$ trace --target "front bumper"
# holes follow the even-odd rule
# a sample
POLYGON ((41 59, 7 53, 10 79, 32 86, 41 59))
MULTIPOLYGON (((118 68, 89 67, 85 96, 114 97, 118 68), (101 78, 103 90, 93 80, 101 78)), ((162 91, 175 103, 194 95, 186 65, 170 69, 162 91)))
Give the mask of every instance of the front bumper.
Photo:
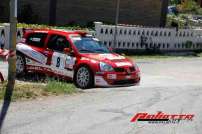
POLYGON ((95 76, 95 86, 101 86, 105 87, 116 86, 129 86, 139 84, 140 80, 140 72, 138 71, 134 71, 129 74, 125 72, 120 73, 114 72, 97 72, 95 76))

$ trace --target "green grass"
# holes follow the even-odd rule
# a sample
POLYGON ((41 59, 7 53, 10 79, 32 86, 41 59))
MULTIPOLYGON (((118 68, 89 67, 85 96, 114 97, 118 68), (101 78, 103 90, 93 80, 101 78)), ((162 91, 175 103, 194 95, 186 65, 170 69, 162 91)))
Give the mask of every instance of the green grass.
MULTIPOLYGON (((21 82, 17 82, 15 85, 15 86, 12 97, 12 101, 28 99, 34 99, 40 97, 48 96, 63 95, 76 93, 78 92, 76 88, 73 84, 70 84, 65 82, 55 81, 51 80, 46 83, 37 83, 21 82)), ((4 97, 4 96, 6 89, 7 82, 3 82, 5 83, 0 83, 0 99, 1 101, 4 97)))
POLYGON ((70 94, 75 93, 75 86, 72 84, 61 81, 49 80, 47 84, 44 89, 44 91, 52 93, 56 95, 63 94, 70 94))

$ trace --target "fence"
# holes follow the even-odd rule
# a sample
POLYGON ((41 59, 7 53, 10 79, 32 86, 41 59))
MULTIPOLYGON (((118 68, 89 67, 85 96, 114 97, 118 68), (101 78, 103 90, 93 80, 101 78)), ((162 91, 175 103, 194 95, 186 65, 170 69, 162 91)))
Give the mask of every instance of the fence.
POLYGON ((95 22, 95 36, 101 40, 107 47, 113 47, 111 48, 130 50, 147 50, 151 49, 152 50, 169 51, 173 51, 202 50, 202 30, 200 29, 179 29, 179 30, 172 28, 174 29, 168 28, 152 28, 148 27, 130 26, 117 26, 117 34, 116 41, 114 41, 115 27, 116 26, 109 25, 105 25, 100 22, 95 22), (114 46, 114 42, 116 42, 115 44, 114 46))
MULTIPOLYGON (((0 46, 4 46, 4 48, 8 49, 9 47, 9 38, 10 28, 9 24, 6 23, 1 26, 0 27, 0 46)), ((18 28, 17 31, 17 36, 16 34, 17 38, 17 42, 19 42, 23 35, 23 32, 21 28, 18 28)))
MULTIPOLYGON (((129 50, 150 50, 171 51, 183 51, 202 50, 202 30, 200 29, 178 29, 180 30, 165 28, 152 28, 148 27, 130 26, 117 26, 117 32, 116 45, 114 45, 115 26, 109 25, 105 25, 100 22, 95 22, 95 30, 93 33, 96 37, 100 39, 107 47, 110 47, 118 49, 129 50)), ((9 24, 5 24, 2 26, 0 26, 0 45, 4 45, 7 50, 9 46, 9 30, 10 32, 9 24)), ((18 28, 17 33, 17 41, 19 41, 23 34, 23 30, 18 28)))

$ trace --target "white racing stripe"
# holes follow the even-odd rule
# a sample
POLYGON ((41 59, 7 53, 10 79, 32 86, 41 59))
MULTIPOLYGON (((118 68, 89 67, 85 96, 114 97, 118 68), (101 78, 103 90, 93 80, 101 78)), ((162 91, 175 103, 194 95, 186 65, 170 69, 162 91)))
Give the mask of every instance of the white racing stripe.
POLYGON ((47 57, 33 49, 31 47, 21 43, 20 43, 16 46, 17 48, 16 49, 24 54, 24 55, 32 58, 39 62, 39 63, 46 64, 47 60, 47 57))

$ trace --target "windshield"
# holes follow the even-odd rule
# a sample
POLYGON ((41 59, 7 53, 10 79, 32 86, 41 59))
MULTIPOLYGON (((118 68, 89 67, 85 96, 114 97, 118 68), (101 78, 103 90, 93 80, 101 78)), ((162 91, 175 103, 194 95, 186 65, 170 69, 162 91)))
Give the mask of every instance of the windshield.
POLYGON ((73 41, 76 47, 79 51, 81 53, 110 53, 110 52, 107 47, 106 47, 99 41, 97 39, 85 37, 75 37, 77 38, 72 38, 73 41))

